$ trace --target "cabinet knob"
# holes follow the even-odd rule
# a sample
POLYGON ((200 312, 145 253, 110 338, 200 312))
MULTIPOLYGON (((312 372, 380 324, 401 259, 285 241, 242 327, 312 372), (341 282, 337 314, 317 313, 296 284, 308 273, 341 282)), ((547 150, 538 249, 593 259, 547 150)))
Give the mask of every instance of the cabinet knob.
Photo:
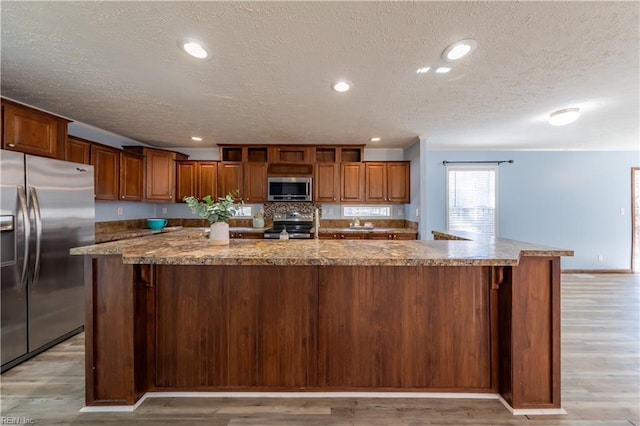
POLYGON ((15 147, 15 144, 13 143, 9 143, 8 146, 11 147, 15 147))
POLYGON ((123 199, 126 197, 124 196, 120 197, 123 199))
POLYGON ((170 199, 174 198, 170 195, 169 198, 170 199))

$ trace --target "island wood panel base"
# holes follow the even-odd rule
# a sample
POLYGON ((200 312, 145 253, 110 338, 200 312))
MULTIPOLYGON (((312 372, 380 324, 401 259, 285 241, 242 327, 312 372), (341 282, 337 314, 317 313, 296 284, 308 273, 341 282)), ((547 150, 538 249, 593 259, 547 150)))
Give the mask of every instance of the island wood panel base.
POLYGON ((147 320, 146 316, 147 290, 140 273, 143 269, 136 265, 124 265, 120 256, 104 256, 96 258, 85 257, 85 290, 86 304, 85 331, 86 399, 87 405, 132 405, 146 392, 148 385, 146 370, 146 350, 147 320))
POLYGON ((172 266, 158 265, 155 289, 155 333, 157 341, 155 351, 156 361, 155 386, 161 388, 183 388, 196 389, 224 387, 256 387, 294 389, 313 387, 317 381, 316 364, 317 342, 317 268, 308 266, 291 267, 275 266, 172 266))
POLYGON ((320 268, 319 333, 319 375, 321 388, 406 388, 455 391, 497 391, 497 383, 492 383, 489 267, 390 267, 338 266, 320 268))
POLYGON ((190 391, 297 391, 343 391, 347 390, 449 392, 498 392, 514 408, 559 408, 559 258, 522 257, 519 267, 505 268, 502 276, 490 267, 237 266, 123 265, 119 256, 104 256, 94 259, 87 275, 87 405, 133 405, 145 391, 171 390, 190 391))
POLYGON ((500 394, 515 409, 560 408, 560 259, 549 257, 525 257, 521 258, 519 265, 511 268, 505 268, 505 277, 500 287, 499 305, 500 394))

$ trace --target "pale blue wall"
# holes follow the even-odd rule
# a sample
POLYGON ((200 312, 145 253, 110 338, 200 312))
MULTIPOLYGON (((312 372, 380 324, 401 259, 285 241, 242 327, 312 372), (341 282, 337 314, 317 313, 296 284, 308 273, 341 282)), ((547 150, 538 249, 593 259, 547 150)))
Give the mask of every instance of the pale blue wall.
POLYGON ((98 222, 136 219, 151 218, 156 217, 156 211, 155 204, 135 202, 124 202, 118 201, 114 202, 108 201, 95 201, 95 221, 98 222), (122 214, 118 214, 118 209, 121 209, 122 214))
POLYGON ((443 160, 452 161, 515 160, 514 164, 499 165, 498 178, 498 232, 500 237, 507 238, 574 250, 576 256, 563 258, 562 269, 631 269, 631 168, 640 164, 639 152, 609 152, 555 151, 551 152, 499 151, 466 152, 456 151, 428 151, 425 167, 427 185, 422 185, 421 192, 426 198, 427 207, 426 222, 428 230, 444 230, 446 226, 445 211, 445 168, 442 164, 443 160), (598 254, 604 257, 602 262, 598 261, 598 254), (619 214, 622 207, 625 215, 619 214))

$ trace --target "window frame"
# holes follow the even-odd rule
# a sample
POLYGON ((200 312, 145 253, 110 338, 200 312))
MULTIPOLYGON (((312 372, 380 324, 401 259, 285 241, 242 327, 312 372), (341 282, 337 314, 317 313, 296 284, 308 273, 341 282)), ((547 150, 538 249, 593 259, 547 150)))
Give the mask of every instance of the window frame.
POLYGON ((390 205, 366 205, 362 204, 346 205, 343 204, 341 207, 341 219, 352 219, 356 217, 363 219, 391 219, 393 216, 393 207, 390 205), (389 214, 385 216, 378 216, 356 215, 345 215, 345 208, 384 208, 388 209, 389 214))
POLYGON ((499 222, 499 182, 498 165, 486 165, 472 164, 470 165, 449 165, 445 166, 445 216, 446 230, 450 232, 449 195, 449 189, 450 185, 449 172, 452 171, 494 171, 494 230, 493 237, 497 238, 499 234, 499 230, 498 226, 499 222))

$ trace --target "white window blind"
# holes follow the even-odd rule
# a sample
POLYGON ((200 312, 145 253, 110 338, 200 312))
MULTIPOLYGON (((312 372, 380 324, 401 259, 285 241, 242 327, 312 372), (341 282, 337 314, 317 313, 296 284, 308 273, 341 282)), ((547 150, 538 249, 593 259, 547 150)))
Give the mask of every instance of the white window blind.
POLYGON ((447 171, 447 228, 451 231, 466 231, 496 236, 497 232, 496 183, 497 167, 458 167, 448 166, 447 171))

